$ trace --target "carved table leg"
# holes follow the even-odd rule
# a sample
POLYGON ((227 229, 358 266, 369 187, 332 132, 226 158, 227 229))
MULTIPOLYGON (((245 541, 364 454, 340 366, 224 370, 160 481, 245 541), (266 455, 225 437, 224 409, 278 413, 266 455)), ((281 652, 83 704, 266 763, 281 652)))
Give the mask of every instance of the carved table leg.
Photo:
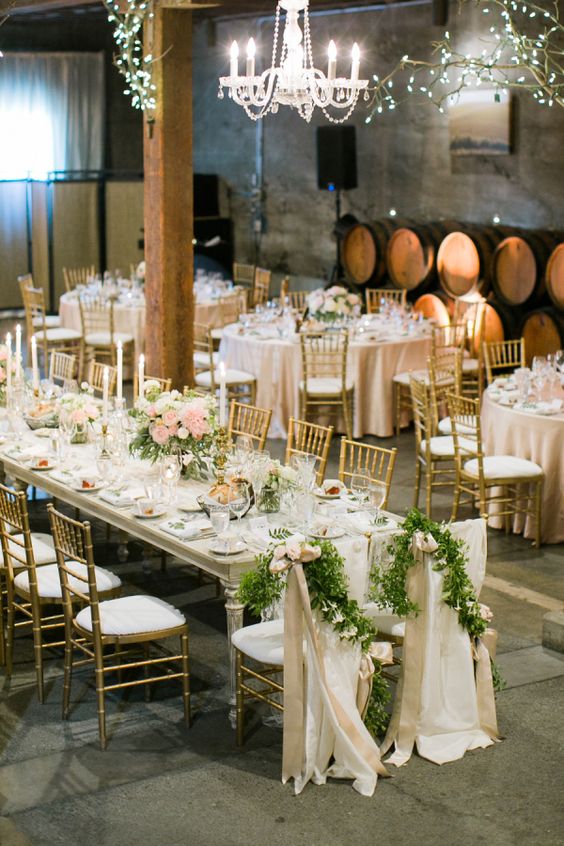
POLYGON ((231 644, 232 634, 243 626, 243 617, 244 605, 237 601, 236 596, 238 588, 238 584, 227 583, 223 583, 225 592, 225 605, 227 617, 228 654, 229 658, 229 679, 230 705, 229 718, 232 728, 236 728, 236 669, 235 654, 231 644))
POLYGON ((118 539, 118 544, 117 555, 119 562, 126 562, 129 556, 128 544, 128 536, 126 532, 122 530, 119 530, 118 539))

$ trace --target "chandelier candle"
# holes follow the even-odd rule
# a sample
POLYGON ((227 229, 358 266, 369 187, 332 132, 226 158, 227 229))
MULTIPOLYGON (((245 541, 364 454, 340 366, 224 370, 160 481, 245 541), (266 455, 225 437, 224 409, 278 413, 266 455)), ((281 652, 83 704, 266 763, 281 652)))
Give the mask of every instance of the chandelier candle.
POLYGON ((15 349, 16 363, 16 374, 15 372, 16 381, 20 382, 21 376, 21 325, 17 323, 16 328, 16 345, 15 349))
POLYGON ((119 405, 121 404, 123 397, 123 349, 122 342, 118 340, 117 345, 117 393, 116 397, 119 405))
POLYGON ((230 52, 230 78, 238 78, 238 66, 239 50, 238 46, 237 41, 233 41, 230 52))
POLYGON ((256 47, 254 39, 251 37, 248 42, 247 48, 247 52, 246 73, 247 77, 252 78, 255 76, 255 65, 256 47))
POLYGON ((334 41, 330 40, 328 47, 328 67, 327 78, 329 82, 333 81, 335 79, 336 75, 337 49, 334 41))
POLYGON ((220 384, 219 397, 219 423, 222 428, 226 426, 226 373, 225 364, 222 360, 219 365, 219 380, 220 384))
POLYGON ((107 366, 103 369, 103 409, 102 424, 107 427, 108 419, 109 397, 109 370, 107 366))
POLYGON ((12 338, 11 333, 8 332, 6 336, 7 355, 6 366, 7 367, 6 374, 6 387, 7 397, 9 398, 11 392, 12 372, 12 338))
POLYGON ((38 396, 39 392, 39 373, 37 351, 37 342, 36 337, 34 334, 31 338, 31 347, 32 369, 32 388, 35 395, 38 396))

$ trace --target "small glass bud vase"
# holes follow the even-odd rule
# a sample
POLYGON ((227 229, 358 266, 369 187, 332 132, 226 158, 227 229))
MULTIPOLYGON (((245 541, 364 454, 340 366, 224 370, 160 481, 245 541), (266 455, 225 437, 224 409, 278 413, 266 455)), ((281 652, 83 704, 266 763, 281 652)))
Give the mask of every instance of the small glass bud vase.
POLYGON ((75 432, 72 436, 70 442, 72 444, 86 444, 88 441, 89 432, 88 429, 88 424, 78 424, 75 432))
POLYGON ((264 485, 257 499, 257 510, 264 513, 277 513, 280 509, 280 491, 272 486, 264 485))

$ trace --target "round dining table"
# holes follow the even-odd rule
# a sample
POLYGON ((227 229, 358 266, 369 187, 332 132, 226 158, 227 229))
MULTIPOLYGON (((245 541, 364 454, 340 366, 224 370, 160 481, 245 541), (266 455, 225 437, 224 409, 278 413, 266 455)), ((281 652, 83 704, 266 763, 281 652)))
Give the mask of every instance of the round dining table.
MULTIPOLYGON (((486 390, 483 395, 481 415, 482 435, 486 455, 510 455, 530 460, 539 465, 544 471, 544 480, 542 500, 542 524, 541 543, 558 543, 564 541, 564 405, 559 413, 546 415, 515 408, 495 401, 486 390)), ((524 537, 533 539, 535 535, 535 524, 532 518, 519 515, 514 520, 513 531, 523 532, 524 537)), ((490 525, 497 528, 502 528, 502 519, 492 516, 489 521, 490 525)), ((560 395, 564 400, 564 391, 560 395)))
MULTIPOLYGON (((358 438, 368 435, 388 437, 393 435, 393 400, 392 379, 397 373, 425 368, 431 345, 430 329, 426 327, 416 332, 393 336, 386 340, 360 335, 353 336, 349 344, 347 381, 354 383, 353 437, 358 438)), ((273 411, 269 437, 284 439, 287 435, 288 421, 291 416, 297 417, 299 413, 298 388, 302 372, 299 335, 295 334, 285 337, 277 337, 275 331, 261 331, 244 329, 237 323, 224 328, 219 354, 228 368, 245 371, 254 375, 257 380, 256 405, 273 411)), ((344 431, 343 420, 337 424, 338 431, 344 431)))

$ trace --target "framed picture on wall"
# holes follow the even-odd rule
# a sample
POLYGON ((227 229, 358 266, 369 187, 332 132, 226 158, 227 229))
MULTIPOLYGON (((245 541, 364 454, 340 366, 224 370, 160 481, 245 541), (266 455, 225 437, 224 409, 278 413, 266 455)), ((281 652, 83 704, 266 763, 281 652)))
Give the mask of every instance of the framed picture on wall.
POLYGON ((499 91, 493 88, 481 88, 477 89, 464 89, 457 95, 451 98, 448 105, 448 116, 450 147, 450 153, 457 156, 480 155, 507 155, 511 153, 511 99, 508 91, 499 91))

